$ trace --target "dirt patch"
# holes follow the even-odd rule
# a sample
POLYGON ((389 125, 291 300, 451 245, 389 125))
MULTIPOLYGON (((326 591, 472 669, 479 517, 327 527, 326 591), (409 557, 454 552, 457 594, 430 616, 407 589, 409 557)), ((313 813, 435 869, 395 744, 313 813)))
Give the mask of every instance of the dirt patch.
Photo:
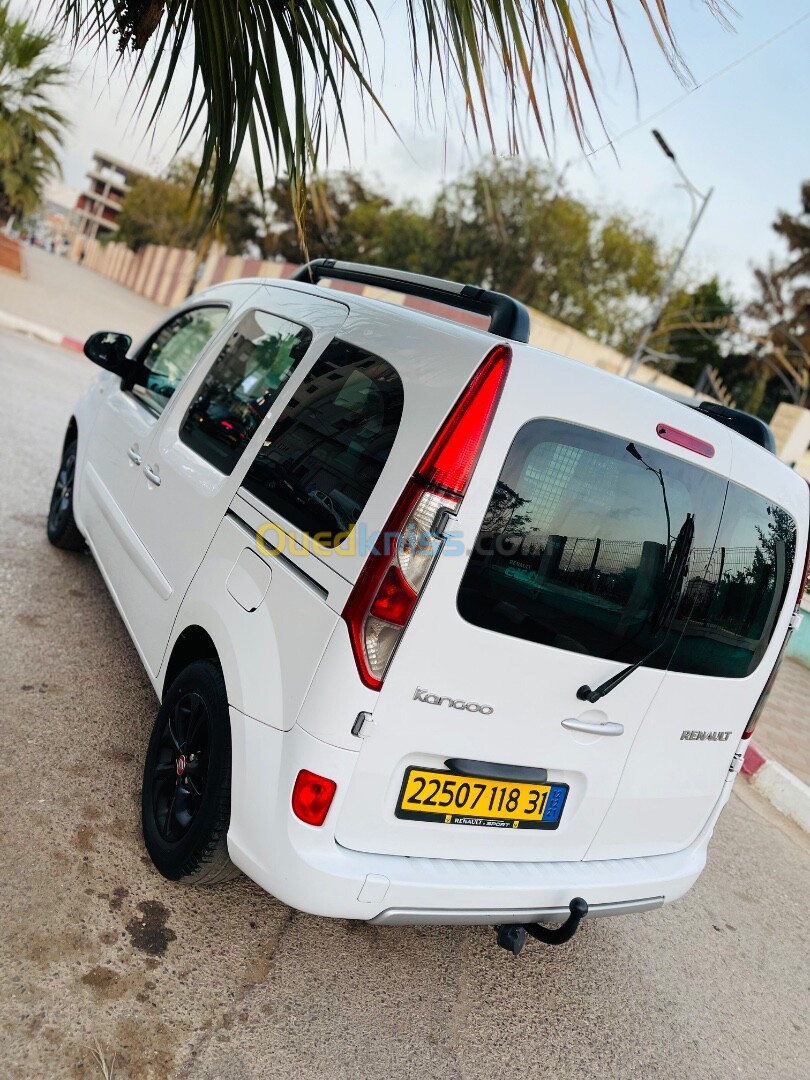
POLYGON ((127 924, 126 929, 130 936, 132 945, 137 949, 151 956, 159 956, 164 954, 170 942, 176 940, 176 933, 166 925, 170 912, 164 905, 157 901, 148 900, 139 902, 138 906, 141 916, 136 916, 127 924))
POLYGON ((93 826, 87 824, 83 824, 78 826, 75 833, 73 843, 76 848, 82 852, 91 852, 95 851, 94 844, 95 834, 95 830, 93 826))
POLYGON ((108 967, 98 965, 92 968, 81 977, 81 982, 89 987, 99 996, 107 999, 119 997, 124 991, 119 974, 108 967))
POLYGON ((35 629, 40 628, 45 624, 45 620, 43 616, 29 613, 17 613, 14 617, 17 622, 27 629, 35 629))
POLYGON ((109 899, 109 904, 110 910, 114 912, 122 909, 123 901, 129 894, 129 890, 122 886, 118 886, 114 888, 112 895, 109 899))

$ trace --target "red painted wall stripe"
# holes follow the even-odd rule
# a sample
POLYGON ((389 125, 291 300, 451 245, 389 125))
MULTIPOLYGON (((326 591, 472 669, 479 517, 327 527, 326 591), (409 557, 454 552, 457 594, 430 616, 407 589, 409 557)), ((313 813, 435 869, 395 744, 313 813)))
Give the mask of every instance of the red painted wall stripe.
POLYGON ((754 744, 749 744, 744 757, 742 768, 742 773, 747 776, 753 776, 765 763, 767 759, 764 756, 754 744))

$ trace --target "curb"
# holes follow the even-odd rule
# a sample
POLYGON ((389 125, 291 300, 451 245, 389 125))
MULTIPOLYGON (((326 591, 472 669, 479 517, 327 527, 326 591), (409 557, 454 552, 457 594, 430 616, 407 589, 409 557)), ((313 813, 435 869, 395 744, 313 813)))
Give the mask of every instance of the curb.
POLYGON ((48 344, 70 349, 77 352, 83 352, 83 343, 49 328, 18 317, 6 312, 0 311, 0 329, 3 329, 25 334, 48 344))
POLYGON ((754 788, 778 810, 810 834, 810 787, 805 783, 777 762, 767 757, 759 747, 751 742, 746 751, 741 771, 754 788))

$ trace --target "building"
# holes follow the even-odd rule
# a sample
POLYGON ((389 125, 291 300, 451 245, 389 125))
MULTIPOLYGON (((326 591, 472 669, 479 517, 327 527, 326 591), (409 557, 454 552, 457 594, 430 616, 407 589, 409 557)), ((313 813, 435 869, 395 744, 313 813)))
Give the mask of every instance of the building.
POLYGON ((131 182, 143 175, 141 171, 107 154, 95 151, 91 168, 87 172, 88 186, 79 196, 76 205, 79 236, 88 239, 99 239, 118 230, 117 218, 131 182))

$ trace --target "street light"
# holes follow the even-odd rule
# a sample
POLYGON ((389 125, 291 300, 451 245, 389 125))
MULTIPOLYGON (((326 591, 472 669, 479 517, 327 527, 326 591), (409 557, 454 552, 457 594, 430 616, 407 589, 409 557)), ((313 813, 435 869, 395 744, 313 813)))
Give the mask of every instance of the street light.
POLYGON ((684 188, 690 198, 691 208, 689 228, 683 244, 663 285, 649 321, 643 331, 625 374, 625 378, 632 378, 638 368, 644 361, 648 340, 657 327, 675 278, 685 254, 713 192, 712 187, 703 195, 688 178, 679 164, 674 153, 658 130, 653 129, 652 133, 664 153, 673 163, 682 181, 676 186, 684 188))

